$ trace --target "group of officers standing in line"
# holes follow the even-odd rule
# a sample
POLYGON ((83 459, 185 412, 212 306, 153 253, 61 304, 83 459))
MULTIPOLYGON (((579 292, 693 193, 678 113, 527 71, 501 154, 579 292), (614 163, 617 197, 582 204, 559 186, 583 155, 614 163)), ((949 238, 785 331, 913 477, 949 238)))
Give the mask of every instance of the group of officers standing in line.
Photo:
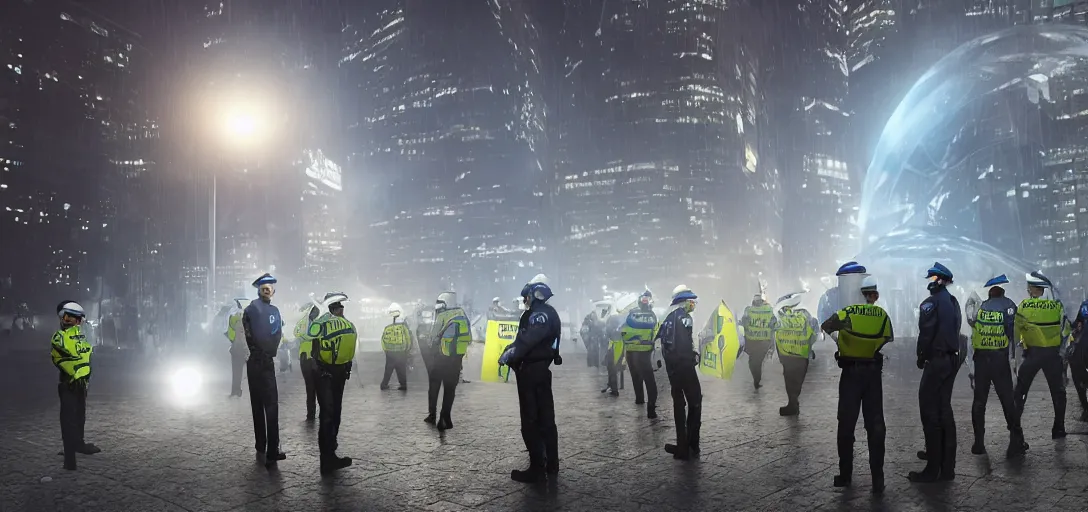
MULTIPOLYGON (((998 394, 1010 433, 1007 457, 1022 456, 1028 448, 1020 422, 1029 387, 1040 370, 1048 382, 1055 410, 1052 439, 1065 438, 1064 362, 1068 361, 1084 411, 1080 419, 1088 421, 1088 349, 1084 349, 1088 302, 1083 303, 1075 322, 1069 322, 1048 278, 1036 271, 1026 275, 1028 297, 1017 306, 1004 293, 1009 280, 1003 275, 987 281, 988 298, 980 304, 968 304, 967 314, 972 333, 969 345, 960 332, 963 314, 958 301, 946 288, 954 281, 951 270, 937 262, 927 272, 929 296, 920 304, 917 367, 923 371, 919 387, 919 406, 926 448, 917 455, 927 463, 924 470, 907 474, 911 482, 950 481, 955 477, 956 438, 951 396, 955 378, 969 351, 974 361, 972 420, 975 436, 972 453, 985 454, 985 407, 991 383, 998 394), (1011 365, 1017 343, 1024 349, 1014 389, 1011 365)), ((859 289, 866 303, 847 305, 823 321, 820 328, 835 339, 840 369, 837 444, 840 468, 833 485, 841 487, 852 485, 854 426, 862 414, 869 444, 873 492, 882 492, 885 430, 882 397, 883 346, 894 339, 890 318, 880 306, 876 281, 867 274, 859 289)), ((619 328, 619 337, 636 357, 628 360, 636 386, 636 404, 648 398, 647 417, 656 418, 656 386, 650 354, 660 344, 673 399, 677 443, 665 445, 665 451, 682 460, 699 455, 702 393, 698 373, 700 343, 695 342, 692 316, 698 297, 682 284, 673 291, 671 304, 660 324, 652 310, 652 296, 645 292, 619 328)), ((559 351, 562 326, 557 312, 547 302, 553 296, 544 276, 540 274, 521 289, 523 308, 516 337, 497 362, 516 371, 523 440, 531 458, 529 468, 510 473, 515 481, 536 482, 558 473, 558 441, 549 365, 563 363, 559 351)), ((344 316, 343 294, 328 304, 329 313, 308 316, 300 359, 311 373, 307 380, 308 419, 313 419, 312 395, 320 407, 319 448, 322 474, 352 465, 351 458, 336 456, 343 392, 354 361, 357 330, 344 316)), ((241 312, 239 330, 233 318, 227 334, 233 341, 243 331, 248 354, 246 362, 255 434, 255 449, 269 468, 287 457, 278 447, 278 396, 273 359, 282 341, 284 321, 271 301, 277 280, 267 273, 253 282, 260 295, 241 312)), ((811 315, 800 307, 799 293, 779 299, 777 316, 759 296, 745 312, 740 323, 745 333, 755 387, 759 389, 762 360, 773 345, 782 361, 788 401, 779 414, 798 415, 798 400, 816 335, 811 315)), ((80 304, 67 300, 56 307, 61 326, 51 340, 52 358, 59 371, 64 468, 75 470, 75 453, 94 454, 101 450, 82 438, 91 349, 80 327, 85 314, 80 304)), ((429 378, 427 421, 441 430, 452 428, 451 411, 463 360, 472 337, 469 319, 449 291, 436 299, 434 321, 429 340, 420 343, 429 378), (438 393, 444 392, 441 411, 436 410, 438 393)), ((383 390, 393 370, 406 390, 403 369, 414 341, 395 304, 389 309, 394 321, 383 331, 382 342, 387 358, 383 390)), ((840 267, 838 275, 865 274, 865 268, 852 261, 840 267)))

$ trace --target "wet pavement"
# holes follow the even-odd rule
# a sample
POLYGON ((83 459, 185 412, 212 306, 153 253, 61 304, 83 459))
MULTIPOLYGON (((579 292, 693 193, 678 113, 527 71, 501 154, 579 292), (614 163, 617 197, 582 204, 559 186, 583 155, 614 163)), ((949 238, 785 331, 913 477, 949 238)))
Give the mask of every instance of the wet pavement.
MULTIPOLYGON (((422 382, 411 382, 408 392, 379 391, 380 354, 367 354, 363 369, 354 373, 345 397, 340 453, 355 458, 355 465, 330 478, 319 477, 316 430, 304 423, 303 382, 296 372, 281 380, 281 436, 288 459, 271 472, 255 461, 248 399, 228 400, 223 363, 216 365, 200 401, 183 405, 167 397, 158 366, 108 355, 98 356, 88 409, 87 439, 104 449, 101 454, 79 457, 79 472, 62 471, 55 377, 46 357, 6 357, 0 365, 0 427, 5 434, 0 445, 0 511, 76 510, 115 511, 312 510, 625 510, 1084 510, 1088 491, 1088 437, 1074 434, 1059 442, 1049 439, 1052 411, 1045 385, 1037 381, 1024 418, 1030 450, 1023 462, 1007 462, 1003 455, 1008 439, 995 395, 987 412, 990 456, 970 455, 970 389, 963 371, 955 393, 959 438, 958 475, 952 484, 911 485, 905 473, 923 467, 913 454, 922 446, 917 407, 917 369, 901 360, 892 361, 885 374, 885 410, 888 432, 885 494, 875 497, 870 492, 865 435, 858 420, 854 489, 836 489, 830 484, 836 471, 835 414, 838 371, 824 349, 805 382, 799 418, 780 418, 776 411, 785 402, 779 362, 766 362, 764 388, 754 391, 744 357, 732 382, 704 379, 703 456, 692 462, 676 462, 661 449, 674 435, 667 384, 661 383, 660 419, 647 421, 628 388, 617 399, 598 392, 603 379, 585 367, 583 355, 568 353, 565 365, 555 369, 554 381, 562 468, 555 482, 533 486, 512 483, 508 473, 528 462, 520 437, 515 385, 473 382, 459 387, 452 431, 441 434, 423 422, 427 392, 422 382)), ((1071 386, 1068 430, 1087 431, 1071 386)), ((471 365, 466 377, 477 382, 480 374, 471 365)))

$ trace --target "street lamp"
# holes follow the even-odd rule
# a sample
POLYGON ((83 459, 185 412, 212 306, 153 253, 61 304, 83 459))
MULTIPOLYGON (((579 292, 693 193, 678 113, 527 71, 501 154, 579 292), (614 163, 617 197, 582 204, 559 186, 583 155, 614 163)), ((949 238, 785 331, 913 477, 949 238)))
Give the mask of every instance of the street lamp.
MULTIPOLYGON (((262 143, 268 140, 271 126, 268 113, 271 103, 252 93, 247 95, 236 94, 222 99, 214 104, 211 111, 213 134, 226 153, 252 152, 262 143)), ((209 268, 207 284, 207 292, 209 313, 214 312, 216 275, 217 271, 216 259, 217 241, 217 174, 213 171, 209 219, 209 268)))

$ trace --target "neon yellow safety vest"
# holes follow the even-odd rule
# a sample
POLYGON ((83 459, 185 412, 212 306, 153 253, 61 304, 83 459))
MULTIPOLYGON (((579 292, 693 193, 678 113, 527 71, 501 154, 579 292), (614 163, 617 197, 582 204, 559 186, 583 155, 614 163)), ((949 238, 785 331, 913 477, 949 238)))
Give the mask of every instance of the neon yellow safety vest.
POLYGON ((975 350, 998 350, 1008 348, 1010 340, 1005 329, 1007 315, 1006 311, 993 311, 980 309, 977 313, 972 335, 972 345, 975 350))
POLYGON ((780 355, 807 359, 810 354, 810 341, 814 333, 807 312, 790 310, 783 313, 779 319, 774 333, 776 346, 780 355))
POLYGON ((1014 325, 1016 337, 1022 341, 1025 347, 1059 347, 1064 336, 1062 331, 1064 316, 1064 309, 1061 302, 1053 300, 1037 298, 1030 298, 1022 301, 1016 314, 1014 325))
POLYGON ((59 330, 53 335, 51 345, 51 354, 53 363, 62 373, 67 380, 74 381, 89 377, 91 372, 90 360, 92 352, 92 348, 82 333, 80 326, 72 326, 65 329, 59 330))
POLYGON ((464 311, 460 308, 446 309, 437 315, 434 326, 441 328, 438 332, 438 342, 441 353, 445 356, 462 356, 467 353, 467 349, 471 341, 471 333, 468 319, 464 311))
POLYGON ((399 323, 395 322, 385 327, 381 340, 383 352, 407 352, 411 347, 411 334, 408 326, 404 323, 399 323))
POLYGON ((351 322, 344 318, 329 314, 325 314, 310 324, 308 331, 309 338, 317 343, 314 357, 319 362, 332 365, 340 365, 350 363, 354 358, 356 349, 357 333, 355 327, 351 322))
POLYGON ((765 342, 773 340, 773 334, 771 328, 774 316, 772 306, 768 305, 760 306, 749 306, 746 310, 744 315, 746 319, 744 326, 744 333, 746 341, 761 341, 765 342))
POLYGON ((243 314, 241 310, 232 314, 228 317, 228 323, 227 336, 231 343, 233 343, 239 339, 238 334, 243 331, 242 322, 242 318, 243 314))
POLYGON ((657 325, 656 315, 651 311, 644 311, 640 309, 635 309, 630 312, 620 330, 620 334, 626 351, 635 352, 645 352, 652 351, 654 347, 654 336, 657 325))
POLYGON ((294 335, 300 341, 299 346, 299 354, 300 360, 309 357, 312 351, 312 343, 313 339, 309 337, 309 330, 310 324, 309 315, 305 316, 297 322, 294 331, 294 335))
POLYGON ((888 315, 880 306, 868 304, 862 304, 849 306, 837 312, 838 319, 847 324, 839 333, 837 345, 840 357, 850 359, 875 359, 877 353, 892 335, 891 324, 888 315))

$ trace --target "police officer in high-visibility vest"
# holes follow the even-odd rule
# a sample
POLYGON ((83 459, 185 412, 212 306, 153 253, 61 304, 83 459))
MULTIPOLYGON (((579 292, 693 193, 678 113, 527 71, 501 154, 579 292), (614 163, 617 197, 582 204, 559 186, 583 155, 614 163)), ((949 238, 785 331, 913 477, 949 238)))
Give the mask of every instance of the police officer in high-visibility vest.
POLYGON ((251 284, 258 289, 259 297, 251 302, 243 311, 243 326, 250 355, 247 361, 247 372, 255 438, 255 449, 259 454, 264 454, 266 467, 272 467, 282 460, 287 456, 280 450, 278 404, 279 399, 274 360, 283 338, 283 321, 279 309, 270 302, 275 293, 276 278, 266 273, 251 284))
POLYGON ((972 453, 978 455, 985 454, 985 411, 991 384, 996 392, 1004 414, 1011 439, 1006 454, 1010 458, 1024 453, 1028 447, 1024 440, 1019 413, 1015 405, 1013 390, 1013 378, 1009 361, 1013 361, 1015 346, 1010 347, 1010 340, 1014 339, 1014 323, 1017 307, 1013 301, 1005 296, 1005 290, 1001 285, 1008 284, 1010 280, 1003 274, 989 280, 984 286, 988 291, 988 298, 973 312, 971 304, 967 305, 967 320, 972 329, 970 349, 973 353, 974 371, 973 379, 974 395, 972 406, 972 422, 974 433, 974 442, 971 449, 972 453))
POLYGON ((432 365, 429 376, 428 405, 428 415, 424 421, 436 425, 439 430, 445 430, 453 427, 451 412, 464 356, 471 341, 471 326, 468 318, 463 309, 457 306, 455 292, 444 292, 438 296, 435 306, 436 315, 432 332, 430 337, 435 344, 432 365), (443 394, 441 414, 436 418, 437 401, 440 390, 443 394))
POLYGON ((558 434, 555 422, 555 413, 550 366, 553 362, 558 365, 562 364, 559 348, 562 324, 557 311, 546 302, 553 296, 544 274, 535 276, 523 289, 521 294, 528 309, 520 316, 517 336, 500 358, 499 364, 508 366, 516 371, 522 436, 531 461, 527 470, 511 470, 511 479, 525 483, 537 482, 549 475, 558 474, 558 434))
POLYGON ((412 334, 406 322, 397 320, 402 316, 403 312, 399 304, 393 303, 388 307, 388 313, 392 318, 392 323, 385 327, 381 340, 382 348, 386 358, 384 375, 380 386, 380 390, 387 390, 389 386, 389 381, 395 370, 399 383, 398 390, 403 391, 407 390, 407 382, 406 378, 408 358, 413 346, 412 334))
POLYGON ((320 315, 320 311, 316 305, 311 305, 305 315, 296 323, 294 333, 299 345, 299 351, 300 371, 304 380, 306 395, 306 422, 315 422, 317 406, 317 368, 312 356, 313 339, 309 333, 310 326, 320 315))
POLYGON ((879 352, 883 346, 893 340, 892 324, 885 310, 875 304, 879 297, 876 280, 868 275, 862 282, 861 291, 867 303, 847 306, 824 321, 821 328, 830 335, 837 332, 837 350, 835 357, 842 371, 839 384, 837 447, 839 459, 839 474, 834 477, 834 487, 851 486, 853 465, 854 433, 859 413, 863 414, 870 458, 873 492, 880 493, 884 491, 884 462, 886 427, 883 412, 882 375, 883 355, 879 352))
POLYGON ((765 301, 762 294, 756 294, 753 299, 751 306, 746 307, 740 322, 743 329, 745 340, 744 351, 748 354, 750 371, 752 375, 754 388, 758 390, 761 386, 762 370, 763 364, 773 345, 773 331, 776 321, 772 306, 765 301))
POLYGON ((1052 438, 1057 439, 1066 437, 1065 425, 1066 394, 1064 386, 1064 367, 1062 357, 1062 346, 1069 333, 1062 303, 1053 296, 1053 283, 1040 272, 1036 271, 1026 275, 1029 297, 1021 302, 1017 311, 1014 326, 1015 336, 1024 347, 1024 358, 1019 370, 1014 395, 1018 411, 1022 414, 1028 391, 1036 374, 1042 370, 1049 386, 1055 413, 1052 429, 1052 438), (1047 289, 1051 290, 1051 298, 1042 298, 1047 289))
POLYGON ((317 375, 317 397, 320 407, 318 440, 320 455, 320 470, 323 475, 352 465, 352 459, 348 457, 340 457, 336 455, 338 444, 337 439, 341 418, 343 396, 346 382, 349 378, 356 351, 357 333, 355 326, 344 317, 344 306, 342 302, 329 303, 329 313, 321 316, 310 324, 308 334, 312 341, 311 357, 315 364, 317 375))
POLYGON ((917 342, 917 367, 923 371, 919 386, 919 410, 925 441, 926 450, 917 455, 928 463, 921 472, 908 472, 908 480, 917 483, 928 483, 954 480, 957 445, 955 423, 951 400, 955 379, 961 363, 959 356, 962 314, 958 300, 946 289, 954 281, 952 271, 942 264, 936 262, 927 272, 929 297, 920 303, 918 316, 919 336, 917 342))
POLYGON ((59 370, 58 394, 60 399, 60 417, 63 446, 64 466, 65 470, 77 470, 76 454, 94 454, 102 451, 92 443, 85 443, 84 436, 88 384, 91 374, 91 361, 92 347, 87 341, 81 326, 85 316, 83 306, 73 301, 65 301, 56 306, 61 328, 52 335, 51 352, 53 363, 59 370))
POLYGON ((657 337, 660 342, 670 384, 676 432, 676 444, 665 444, 665 451, 680 460, 687 460, 693 455, 698 456, 700 452, 700 438, 702 394, 697 367, 699 361, 698 348, 693 339, 693 321, 691 314, 696 307, 697 295, 685 285, 674 287, 671 304, 660 326, 657 337))
POLYGON ((232 378, 231 398, 242 397, 242 383, 244 367, 249 354, 244 338, 244 329, 242 325, 243 303, 246 299, 235 299, 236 310, 229 315, 226 336, 231 344, 229 351, 231 356, 232 378))
POLYGON ((802 295, 799 291, 782 297, 777 301, 778 317, 774 324, 773 333, 776 347, 783 369, 783 374, 788 401, 787 405, 778 409, 781 416, 793 416, 799 414, 799 404, 798 400, 808 368, 812 344, 816 341, 817 333, 815 321, 807 310, 796 307, 801 303, 802 295))
POLYGON ((1073 324, 1072 341, 1068 356, 1070 371, 1074 385, 1079 397, 1082 409, 1081 421, 1088 421, 1088 328, 1088 299, 1079 306, 1077 317, 1073 324))
POLYGON ((652 309, 652 293, 647 290, 639 297, 638 306, 628 313, 620 331, 635 393, 635 404, 647 404, 647 418, 656 419, 657 385, 652 364, 652 352, 654 348, 654 336, 657 326, 657 318, 652 309))

